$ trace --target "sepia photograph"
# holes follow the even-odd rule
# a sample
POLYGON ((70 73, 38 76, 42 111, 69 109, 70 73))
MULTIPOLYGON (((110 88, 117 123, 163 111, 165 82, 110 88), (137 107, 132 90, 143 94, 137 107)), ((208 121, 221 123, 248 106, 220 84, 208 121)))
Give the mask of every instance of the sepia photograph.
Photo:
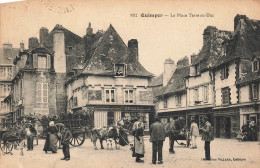
POLYGON ((0 4, 0 168, 130 168, 135 167, 156 168, 170 168, 174 167, 187 168, 195 167, 208 168, 258 168, 260 163, 260 0, 213 0, 94 0, 2 0, 0 4))

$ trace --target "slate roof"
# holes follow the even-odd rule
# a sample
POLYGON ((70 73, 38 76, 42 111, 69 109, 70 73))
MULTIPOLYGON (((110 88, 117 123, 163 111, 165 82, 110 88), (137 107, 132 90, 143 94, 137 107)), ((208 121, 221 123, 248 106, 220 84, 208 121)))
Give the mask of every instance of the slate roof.
POLYGON ((178 92, 184 91, 186 88, 186 81, 185 77, 190 74, 189 73, 190 67, 188 66, 184 66, 186 67, 177 67, 177 68, 173 74, 166 87, 163 89, 162 94, 163 95, 165 95, 178 92))
POLYGON ((260 72, 252 72, 247 74, 244 76, 245 77, 239 79, 236 83, 237 84, 247 84, 254 81, 259 81, 260 79, 260 72))
POLYGON ((217 61, 219 58, 223 53, 224 48, 222 43, 230 38, 231 34, 231 32, 227 31, 219 30, 215 27, 213 26, 209 26, 204 30, 204 34, 208 34, 210 37, 208 41, 207 40, 198 54, 197 54, 195 59, 192 64, 193 65, 200 64, 200 70, 202 71, 206 69, 208 69, 208 67, 213 67, 217 62, 217 61))
POLYGON ((154 75, 149 72, 137 61, 130 61, 129 52, 128 48, 116 31, 112 25, 109 26, 109 27, 103 35, 103 36, 98 39, 93 45, 93 53, 91 56, 90 60, 86 64, 81 74, 105 75, 110 75, 114 76, 114 64, 127 64, 127 75, 130 76, 140 76, 151 77, 154 75))
POLYGON ((163 73, 161 74, 157 77, 152 78, 152 79, 148 86, 152 86, 151 87, 163 85, 163 73))
MULTIPOLYGON (((245 16, 240 18, 231 39, 227 41, 227 51, 226 56, 222 56, 218 61, 216 65, 217 66, 224 63, 228 62, 237 58, 248 59, 250 59, 254 54, 255 53, 260 51, 260 21, 258 20, 254 20, 250 19, 245 16)), ((244 16, 242 15, 237 15, 236 17, 240 16, 244 16)))
POLYGON ((19 48, 14 48, 8 49, 0 48, 0 62, 1 66, 3 64, 13 64, 13 60, 18 54, 20 50, 19 48))

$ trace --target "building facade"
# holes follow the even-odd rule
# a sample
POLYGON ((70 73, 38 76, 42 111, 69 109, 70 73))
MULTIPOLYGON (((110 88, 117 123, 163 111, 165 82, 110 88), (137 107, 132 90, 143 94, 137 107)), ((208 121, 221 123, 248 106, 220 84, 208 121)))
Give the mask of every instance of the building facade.
POLYGON ((19 50, 18 48, 13 48, 12 45, 13 44, 5 43, 1 49, 0 47, 0 119, 0 125, 2 125, 5 121, 6 117, 3 116, 7 115, 10 111, 10 105, 9 107, 10 102, 9 101, 5 101, 5 98, 10 94, 12 82, 11 83, 13 76, 13 58, 18 54, 19 50))
POLYGON ((67 80, 66 86, 68 107, 68 112, 86 112, 91 111, 94 122, 93 127, 97 127, 106 126, 114 124, 123 117, 131 118, 137 116, 142 116, 144 120, 146 130, 148 132, 150 120, 153 116, 154 112, 152 89, 148 87, 148 84, 153 75, 145 70, 138 60, 138 42, 134 39, 128 41, 128 45, 127 47, 112 25, 103 33, 98 32, 94 34, 90 24, 85 38, 87 49, 87 54, 89 54, 89 59, 81 70, 78 70, 78 73, 74 73, 71 78, 67 80))

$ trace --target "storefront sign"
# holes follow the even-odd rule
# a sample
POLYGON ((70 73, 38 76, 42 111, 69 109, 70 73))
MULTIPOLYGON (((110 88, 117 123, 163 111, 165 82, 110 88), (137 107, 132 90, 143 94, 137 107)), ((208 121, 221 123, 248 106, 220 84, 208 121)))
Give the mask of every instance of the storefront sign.
POLYGON ((240 108, 240 114, 245 114, 256 113, 256 110, 252 107, 242 107, 244 108, 240 108))

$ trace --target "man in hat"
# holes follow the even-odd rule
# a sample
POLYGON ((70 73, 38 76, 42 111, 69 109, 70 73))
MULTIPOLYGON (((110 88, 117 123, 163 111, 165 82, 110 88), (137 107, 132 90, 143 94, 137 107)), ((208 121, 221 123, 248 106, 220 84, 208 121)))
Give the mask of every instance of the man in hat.
POLYGON ((171 116, 170 121, 166 126, 166 130, 169 136, 169 146, 170 144, 169 152, 173 154, 175 154, 174 147, 174 142, 176 138, 174 137, 176 137, 176 133, 175 122, 174 117, 173 119, 171 116))
POLYGON ((205 148, 205 158, 202 160, 208 160, 212 159, 210 157, 210 141, 214 140, 214 138, 212 132, 212 127, 209 121, 208 122, 208 117, 206 116, 204 116, 202 120, 204 124, 203 128, 202 129, 202 140, 205 141, 204 150, 205 148))
POLYGON ((150 131, 149 129, 150 135, 150 142, 152 142, 152 152, 153 150, 152 159, 152 163, 155 164, 156 164, 157 158, 157 152, 158 154, 158 164, 162 164, 163 163, 162 154, 163 142, 165 139, 165 129, 163 124, 158 121, 160 121, 157 115, 156 117, 155 115, 154 120, 155 121, 150 127, 150 131))
POLYGON ((61 143, 63 147, 63 150, 64 158, 60 159, 62 160, 66 160, 66 161, 70 160, 70 154, 69 147, 70 139, 72 138, 72 134, 70 130, 66 127, 68 126, 64 126, 63 129, 62 134, 61 143))

